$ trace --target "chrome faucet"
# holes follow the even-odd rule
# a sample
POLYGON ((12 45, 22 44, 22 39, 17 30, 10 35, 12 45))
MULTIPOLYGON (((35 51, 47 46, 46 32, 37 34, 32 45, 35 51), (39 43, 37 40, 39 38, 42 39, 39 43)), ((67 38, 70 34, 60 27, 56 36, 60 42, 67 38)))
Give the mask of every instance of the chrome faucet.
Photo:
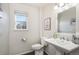
POLYGON ((74 41, 75 40, 78 38, 74 35, 72 36, 74 41))
POLYGON ((74 35, 72 36, 73 38, 72 42, 76 44, 77 44, 76 41, 78 38, 74 35))

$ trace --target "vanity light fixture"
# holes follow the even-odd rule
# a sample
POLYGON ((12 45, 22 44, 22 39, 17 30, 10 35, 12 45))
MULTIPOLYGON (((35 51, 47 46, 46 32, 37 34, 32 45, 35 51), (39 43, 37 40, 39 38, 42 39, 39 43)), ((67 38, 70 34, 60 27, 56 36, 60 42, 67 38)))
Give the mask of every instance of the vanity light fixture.
POLYGON ((78 3, 56 3, 54 9, 57 10, 59 11, 57 12, 61 12, 70 8, 73 6, 74 6, 78 3))
POLYGON ((67 4, 63 3, 56 3, 55 8, 55 9, 62 8, 67 4))
POLYGON ((68 9, 68 3, 56 3, 54 9, 59 11, 60 12, 65 11, 63 10, 68 9))
POLYGON ((58 7, 63 7, 67 4, 63 3, 60 3, 59 2, 58 7))

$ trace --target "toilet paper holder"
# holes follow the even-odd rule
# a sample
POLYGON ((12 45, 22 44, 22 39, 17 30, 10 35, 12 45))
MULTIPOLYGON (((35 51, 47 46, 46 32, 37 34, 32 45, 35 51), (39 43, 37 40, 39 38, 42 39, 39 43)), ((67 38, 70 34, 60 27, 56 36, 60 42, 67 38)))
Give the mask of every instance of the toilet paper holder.
POLYGON ((26 39, 25 38, 21 38, 22 41, 26 41, 26 39))

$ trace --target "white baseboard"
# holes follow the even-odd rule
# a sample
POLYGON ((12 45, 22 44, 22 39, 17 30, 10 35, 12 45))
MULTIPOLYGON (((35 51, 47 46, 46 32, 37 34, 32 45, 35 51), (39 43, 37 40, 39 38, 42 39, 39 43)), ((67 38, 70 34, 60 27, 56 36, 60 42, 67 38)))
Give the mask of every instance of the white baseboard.
POLYGON ((26 51, 15 55, 20 55, 32 52, 34 50, 30 50, 26 51))

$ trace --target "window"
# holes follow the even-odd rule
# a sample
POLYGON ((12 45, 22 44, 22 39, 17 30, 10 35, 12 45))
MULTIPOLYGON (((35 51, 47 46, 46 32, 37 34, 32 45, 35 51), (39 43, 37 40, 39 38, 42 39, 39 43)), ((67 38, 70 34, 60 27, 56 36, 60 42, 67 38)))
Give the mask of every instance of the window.
POLYGON ((16 12, 15 15, 15 20, 16 24, 15 28, 18 30, 27 30, 28 28, 28 18, 26 14, 22 12, 16 12))

